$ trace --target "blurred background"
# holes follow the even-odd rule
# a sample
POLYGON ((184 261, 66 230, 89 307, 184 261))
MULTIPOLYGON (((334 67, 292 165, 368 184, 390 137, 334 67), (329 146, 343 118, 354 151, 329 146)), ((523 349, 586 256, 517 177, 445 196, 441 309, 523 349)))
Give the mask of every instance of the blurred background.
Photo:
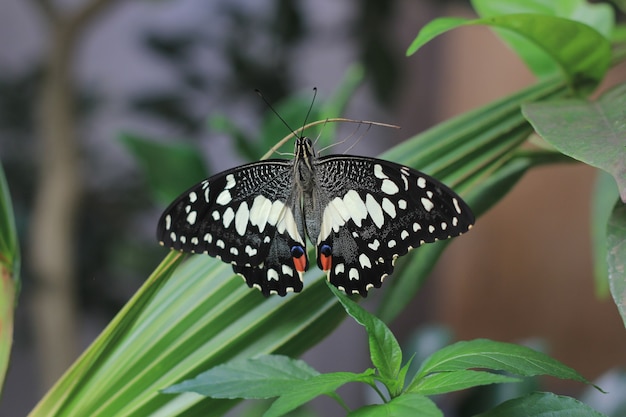
MULTIPOLYGON (((0 0, 0 156, 11 190, 22 246, 22 289, 16 314, 15 335, 10 368, 0 406, 0 416, 24 415, 120 309, 166 253, 154 238, 157 219, 166 204, 153 198, 142 170, 120 137, 123 133, 161 142, 195 145, 212 173, 246 161, 228 136, 207 121, 223 115, 253 138, 267 107, 253 91, 258 87, 272 103, 295 93, 310 94, 315 85, 322 101, 349 79, 364 74, 344 113, 335 115, 401 125, 402 131, 371 129, 351 152, 371 156, 443 120, 530 85, 535 80, 511 51, 484 27, 464 28, 437 38, 409 59, 403 54, 421 26, 442 15, 472 16, 467 1, 287 0, 169 0, 0 0)), ((467 235, 454 241, 419 296, 391 327, 403 343, 410 343, 416 331, 432 324, 455 340, 482 337, 518 342, 537 339, 548 353, 593 379, 625 363, 626 333, 612 300, 595 296, 589 232, 590 198, 596 171, 576 164, 534 170, 467 235)), ((360 371, 369 365, 366 351, 355 353, 353 346, 366 347, 363 330, 347 323, 304 358, 320 371, 360 371)), ((585 387, 551 379, 547 388, 576 396, 585 387)), ((602 89, 626 80, 626 65, 613 69, 602 89)), ((367 397, 360 387, 350 388, 357 404, 367 397)), ((376 291, 366 303, 376 305, 376 291)))

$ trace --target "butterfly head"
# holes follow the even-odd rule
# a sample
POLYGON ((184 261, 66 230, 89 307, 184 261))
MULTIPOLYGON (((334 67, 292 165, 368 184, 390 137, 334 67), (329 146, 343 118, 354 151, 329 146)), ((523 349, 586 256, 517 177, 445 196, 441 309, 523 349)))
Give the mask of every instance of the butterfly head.
POLYGON ((316 153, 313 144, 312 140, 308 137, 304 136, 297 137, 295 148, 295 159, 306 160, 316 157, 316 153))

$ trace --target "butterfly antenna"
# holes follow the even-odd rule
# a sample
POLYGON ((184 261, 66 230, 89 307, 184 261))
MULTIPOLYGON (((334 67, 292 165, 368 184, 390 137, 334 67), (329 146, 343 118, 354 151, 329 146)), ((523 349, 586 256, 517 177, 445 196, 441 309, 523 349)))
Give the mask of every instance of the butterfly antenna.
MULTIPOLYGON (((296 133, 286 121, 275 109, 272 105, 266 98, 259 89, 257 89, 253 90, 257 93, 264 102, 270 109, 283 123, 292 134, 296 137, 299 137, 296 133)), ((307 116, 308 118, 308 113, 307 116)))
POLYGON ((304 127, 306 126, 308 119, 312 111, 313 106, 316 98, 317 92, 317 87, 314 87, 313 90, 313 97, 311 101, 311 103, 305 117, 302 127, 301 132, 301 136, 303 136, 304 127))

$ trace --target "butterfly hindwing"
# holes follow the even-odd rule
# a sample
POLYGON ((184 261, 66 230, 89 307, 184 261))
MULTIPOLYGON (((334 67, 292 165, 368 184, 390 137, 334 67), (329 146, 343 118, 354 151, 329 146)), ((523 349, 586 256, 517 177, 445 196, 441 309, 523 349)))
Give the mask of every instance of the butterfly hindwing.
POLYGON ((349 293, 358 293, 365 297, 370 287, 380 287, 384 278, 393 271, 393 264, 396 258, 423 244, 459 235, 468 230, 475 221, 471 211, 459 196, 440 182, 416 170, 387 161, 371 158, 352 156, 330 156, 319 158, 317 167, 319 190, 318 200, 326 202, 319 214, 319 230, 309 231, 317 234, 317 259, 319 267, 327 271, 329 282, 349 293))

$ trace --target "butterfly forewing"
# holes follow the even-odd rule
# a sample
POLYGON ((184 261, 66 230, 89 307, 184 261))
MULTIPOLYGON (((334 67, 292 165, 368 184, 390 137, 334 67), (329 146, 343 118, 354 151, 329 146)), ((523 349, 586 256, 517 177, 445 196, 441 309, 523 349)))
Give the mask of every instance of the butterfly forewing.
POLYGON ((422 244, 460 235, 469 229, 475 220, 471 211, 461 198, 440 182, 416 170, 387 161, 371 158, 348 156, 327 156, 319 159, 316 171, 318 176, 320 200, 326 202, 320 216, 319 232, 316 243, 318 265, 327 272, 331 283, 349 293, 359 293, 364 296, 370 287, 380 287, 384 278, 392 272, 395 259, 422 244), (330 253, 331 257, 325 256, 324 251, 330 253))

